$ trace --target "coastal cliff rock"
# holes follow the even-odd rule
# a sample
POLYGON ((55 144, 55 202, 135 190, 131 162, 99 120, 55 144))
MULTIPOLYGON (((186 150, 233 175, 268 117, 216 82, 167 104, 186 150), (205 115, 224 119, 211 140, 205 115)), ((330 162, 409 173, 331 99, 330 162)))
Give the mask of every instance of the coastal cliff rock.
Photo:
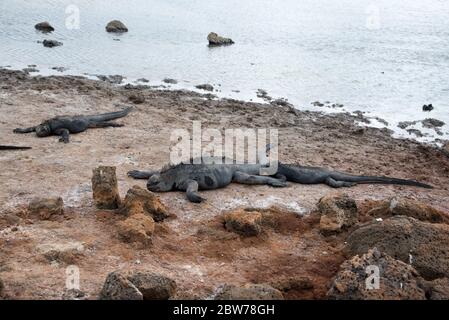
POLYGON ((64 43, 54 40, 45 40, 42 42, 44 47, 48 47, 50 48, 60 46, 64 45, 62 44, 64 43))
POLYGON ((360 256, 356 256, 346 261, 340 266, 340 270, 335 278, 327 295, 328 299, 359 300, 382 300, 386 299, 391 300, 426 300, 425 291, 419 286, 420 282, 420 278, 418 272, 411 266, 401 261, 396 260, 391 257, 380 252, 375 248, 360 256), (379 282, 370 278, 373 274, 372 267, 378 268, 379 274, 379 282))
POLYGON ((358 222, 358 217, 357 206, 354 200, 345 194, 330 194, 321 198, 318 204, 318 209, 321 214, 320 224, 319 226, 322 233, 326 235, 340 232, 350 227, 358 222))
POLYGON ((56 197, 54 198, 40 199, 36 199, 31 202, 28 207, 28 215, 32 217, 36 217, 42 220, 47 220, 52 218, 56 216, 61 216, 64 212, 64 205, 63 201, 61 197, 56 197))
POLYGON ((443 224, 436 224, 424 222, 405 216, 395 216, 382 221, 376 221, 365 224, 351 233, 346 240, 347 244, 346 250, 350 256, 363 254, 373 247, 377 247, 379 251, 413 266, 420 274, 424 279, 431 280, 442 277, 449 277, 449 249, 447 245, 449 242, 449 225, 443 224))
POLYGON ((109 32, 119 33, 128 32, 128 28, 122 22, 118 20, 111 20, 106 26, 106 31, 109 32))
POLYGON ((155 273, 143 271, 136 272, 124 271, 116 271, 109 274, 106 279, 102 290, 100 294, 100 299, 105 300, 167 300, 176 294, 176 282, 168 277, 155 273))
POLYGON ((146 215, 151 217, 158 222, 170 217, 170 215, 167 209, 164 204, 162 204, 158 196, 151 192, 138 186, 134 186, 130 189, 129 189, 121 207, 121 212, 129 216, 140 214, 146 215))
POLYGON ((36 24, 35 27, 35 29, 43 32, 51 32, 55 30, 50 24, 49 22, 45 21, 46 22, 41 22, 36 24))
POLYGON ((212 32, 208 34, 207 40, 209 41, 209 45, 212 46, 216 46, 229 45, 234 44, 234 42, 233 40, 229 38, 225 38, 220 36, 216 33, 214 32, 212 32))
POLYGON ((234 232, 240 235, 248 237, 253 236, 257 236, 261 231, 262 213, 254 211, 250 212, 240 209, 235 211, 224 214, 225 228, 229 231, 234 232))
POLYGON ((227 285, 227 284, 220 288, 214 298, 216 300, 284 300, 282 293, 278 290, 266 284, 247 284, 243 286, 227 285))
POLYGON ((449 216, 443 212, 421 202, 404 198, 393 197, 395 198, 379 201, 366 213, 370 216, 378 218, 385 218, 399 215, 411 217, 422 221, 436 223, 444 223, 449 224, 449 216))
POLYGON ((100 209, 117 209, 121 202, 118 187, 116 175, 116 167, 101 166, 93 170, 92 183, 93 196, 94 202, 96 207, 100 209))
POLYGON ((155 223, 153 219, 147 215, 141 214, 136 214, 127 218, 126 220, 118 222, 117 226, 119 236, 126 242, 134 243, 142 245, 144 248, 152 244, 152 236, 154 232, 155 227, 155 223))

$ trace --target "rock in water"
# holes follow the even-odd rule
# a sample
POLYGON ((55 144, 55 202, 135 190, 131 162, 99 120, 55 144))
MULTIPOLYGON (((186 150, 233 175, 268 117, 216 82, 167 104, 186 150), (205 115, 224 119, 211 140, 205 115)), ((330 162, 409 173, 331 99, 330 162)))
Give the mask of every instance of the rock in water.
POLYGON ((163 220, 169 217, 170 215, 166 207, 160 201, 159 197, 153 193, 149 191, 138 186, 134 186, 128 190, 127 194, 123 202, 121 209, 122 213, 130 216, 140 214, 151 216, 154 220, 158 222, 163 220))
POLYGON ((351 259, 346 261, 340 266, 340 270, 335 278, 326 296, 330 299, 355 300, 425 300, 426 298, 425 291, 419 286, 421 278, 416 270, 411 266, 401 261, 396 260, 389 256, 381 253, 375 248, 360 257, 356 256, 351 259), (368 278, 376 274, 374 268, 379 271, 378 283, 375 278, 368 278))
POLYGON ((259 212, 249 212, 241 209, 231 212, 224 215, 225 226, 227 230, 234 232, 243 236, 257 236, 261 232, 261 228, 262 214, 259 212))
POLYGON ((58 46, 62 46, 64 44, 61 42, 59 42, 55 40, 44 40, 43 43, 44 47, 48 47, 50 48, 58 46))
POLYGON ((162 275, 146 271, 131 272, 129 271, 116 271, 109 274, 107 277, 100 295, 100 299, 105 300, 167 300, 176 294, 176 281, 162 275))
POLYGON ((422 109, 424 110, 422 111, 428 112, 432 111, 434 108, 432 104, 428 104, 430 105, 423 105, 422 109))
POLYGON ((117 209, 121 203, 119 194, 117 181, 116 174, 116 168, 114 167, 101 166, 93 170, 92 185, 93 194, 94 202, 97 208, 102 209, 117 209))
POLYGON ((282 293, 278 290, 268 285, 264 284, 247 284, 243 286, 225 285, 217 290, 219 291, 215 296, 215 300, 284 300, 282 293))
POLYGON ((50 32, 54 31, 54 28, 48 23, 50 22, 44 21, 46 22, 42 22, 35 25, 35 29, 44 32, 50 32))
POLYGON ((106 31, 109 32, 119 33, 128 32, 128 29, 121 21, 117 20, 113 20, 108 23, 106 27, 106 31))
POLYGON ((198 90, 199 89, 207 91, 213 91, 214 89, 214 87, 212 85, 208 84, 202 84, 195 86, 198 90))
POLYGON ((318 204, 318 209, 321 214, 320 225, 320 229, 323 234, 329 234, 341 232, 358 222, 358 213, 355 201, 345 194, 331 194, 321 198, 318 204))
POLYGON ((209 45, 212 46, 216 46, 229 45, 234 44, 234 42, 233 40, 229 38, 225 38, 220 36, 216 33, 214 32, 210 32, 207 38, 208 42, 209 40, 209 45))
POLYGON ((125 220, 121 221, 117 224, 118 228, 118 233, 121 238, 126 242, 136 243, 142 245, 140 246, 146 247, 152 244, 152 236, 154 231, 155 225, 154 220, 150 217, 143 214, 136 214, 129 217, 125 220))
POLYGON ((449 225, 423 222, 406 216, 395 216, 382 221, 375 221, 368 223, 353 231, 346 240, 347 244, 346 251, 351 256, 358 255, 366 253, 370 249, 376 247, 382 252, 388 255, 411 265, 419 272, 421 276, 427 280, 431 280, 442 277, 449 277, 449 249, 447 245, 449 242, 449 225))
POLYGON ((55 216, 59 216, 63 214, 64 210, 64 205, 63 201, 61 197, 55 197, 57 198, 40 199, 36 199, 31 202, 28 207, 28 214, 33 217, 37 217, 42 220, 47 220, 55 216))

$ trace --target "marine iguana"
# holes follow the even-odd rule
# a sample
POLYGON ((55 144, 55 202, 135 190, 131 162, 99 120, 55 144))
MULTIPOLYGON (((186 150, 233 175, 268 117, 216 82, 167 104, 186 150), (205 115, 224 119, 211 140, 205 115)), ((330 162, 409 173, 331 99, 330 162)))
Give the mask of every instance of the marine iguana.
POLYGON ((233 182, 237 183, 257 185, 265 184, 275 187, 283 187, 287 186, 286 182, 277 178, 268 176, 259 176, 261 164, 226 164, 225 160, 221 158, 202 158, 200 164, 196 164, 192 161, 186 164, 169 165, 158 171, 151 172, 134 170, 128 172, 128 176, 138 179, 148 179, 147 186, 148 190, 155 192, 185 191, 189 201, 199 203, 205 199, 198 194, 198 190, 210 190, 224 187, 233 182))
POLYGON ((133 109, 129 107, 125 109, 125 110, 96 115, 59 116, 45 121, 38 126, 27 128, 18 128, 13 131, 15 133, 25 133, 36 132, 37 137, 46 137, 52 135, 57 135, 62 137, 58 141, 69 143, 69 137, 70 133, 79 133, 91 128, 120 127, 124 126, 122 124, 118 124, 110 121, 116 119, 124 117, 133 109))
POLYGON ((10 146, 0 145, 0 150, 24 150, 31 149, 31 147, 19 146, 10 146))
POLYGON ((210 158, 206 163, 203 161, 199 164, 180 164, 163 168, 161 171, 142 171, 134 170, 128 172, 128 176, 137 179, 148 179, 147 186, 148 190, 156 192, 181 191, 186 191, 187 197, 191 202, 200 202, 206 200, 197 194, 198 190, 209 190, 224 187, 233 182, 245 184, 265 184, 277 187, 283 187, 287 186, 286 181, 289 181, 302 184, 320 184, 322 183, 334 188, 349 187, 359 184, 387 184, 406 185, 427 188, 434 188, 431 186, 417 181, 387 177, 369 176, 357 176, 317 167, 310 167, 288 164, 278 163, 278 168, 275 175, 271 176, 259 176, 261 168, 266 161, 261 161, 262 164, 222 164, 219 162, 215 164, 210 164, 210 158))

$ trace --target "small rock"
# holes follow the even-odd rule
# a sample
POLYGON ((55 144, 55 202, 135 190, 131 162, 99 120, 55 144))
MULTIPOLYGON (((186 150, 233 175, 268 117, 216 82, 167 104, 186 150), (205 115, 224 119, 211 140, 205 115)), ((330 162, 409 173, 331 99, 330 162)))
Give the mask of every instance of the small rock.
POLYGON ((144 78, 140 78, 136 80, 139 82, 147 83, 150 81, 148 79, 144 78))
POLYGON ((425 300, 426 298, 424 290, 420 286, 421 279, 417 271, 411 266, 401 261, 396 260, 391 257, 380 252, 375 248, 360 257, 356 256, 346 261, 340 266, 340 270, 335 278, 327 295, 328 299, 350 300, 425 300), (379 287, 375 288, 375 283, 369 281, 368 277, 373 273, 367 268, 377 267, 379 271, 379 287))
POLYGON ((428 299, 431 300, 449 300, 449 278, 444 277, 446 278, 442 278, 436 279, 432 281, 423 281, 424 287, 427 293, 428 299))
POLYGON ((416 136, 417 137, 424 137, 424 135, 420 130, 416 129, 408 129, 406 130, 410 135, 412 134, 416 136))
POLYGON ((358 214, 356 202, 346 194, 332 194, 321 198, 318 204, 318 209, 321 214, 320 225, 320 231, 324 234, 331 234, 340 232, 350 227, 358 222, 358 214))
POLYGON ((225 38, 218 35, 217 33, 212 32, 208 35, 207 39, 209 43, 210 46, 216 46, 229 45, 234 44, 234 42, 233 40, 229 38, 225 38))
POLYGON ((282 293, 278 290, 266 284, 247 284, 243 286, 225 285, 218 289, 218 292, 215 296, 214 300, 284 300, 282 293))
POLYGON ((68 264, 75 264, 83 254, 84 248, 83 244, 79 242, 71 242, 63 244, 59 243, 51 243, 38 245, 37 249, 48 261, 53 262, 60 262, 68 264))
POLYGON ((43 42, 43 46, 46 47, 53 48, 51 47, 62 46, 63 44, 64 43, 54 40, 44 40, 43 42))
POLYGON ((141 104, 145 102, 145 97, 143 95, 139 94, 134 94, 136 95, 132 95, 129 97, 129 101, 135 104, 141 104))
POLYGON ((167 300, 176 294, 176 282, 170 278, 155 273, 147 272, 136 272, 128 276, 128 280, 132 282, 138 289, 142 294, 144 300, 167 300))
POLYGON ((57 198, 36 199, 31 202, 28 207, 28 214, 33 217, 36 217, 42 220, 47 220, 56 216, 61 216, 64 212, 64 205, 63 201, 61 197, 55 197, 57 198))
POLYGON ((168 78, 163 79, 163 82, 169 84, 177 84, 178 82, 177 80, 168 78))
POLYGON ((69 69, 65 68, 66 67, 52 67, 52 70, 55 70, 59 72, 63 72, 69 69))
POLYGON ((398 123, 398 127, 402 129, 406 129, 408 127, 412 125, 414 125, 418 122, 416 121, 403 121, 398 123))
POLYGON ((146 247, 152 244, 152 236, 155 228, 155 224, 153 219, 149 216, 142 214, 136 214, 127 218, 126 220, 118 222, 118 234, 125 242, 136 243, 146 247))
POLYGON ((208 84, 200 84, 202 85, 197 85, 196 88, 199 89, 207 91, 213 91, 214 89, 214 87, 212 85, 208 84))
POLYGON ((169 278, 155 273, 142 271, 137 272, 121 271, 115 271, 108 275, 100 295, 100 299, 105 300, 167 300, 176 294, 176 282, 169 278))
POLYGON ((30 67, 22 69, 22 71, 26 72, 27 73, 34 73, 39 72, 39 70, 33 67, 30 67))
POLYGON ((46 22, 42 22, 35 25, 35 29, 44 32, 51 32, 55 30, 49 23, 50 22, 44 21, 46 22))
POLYGON ((426 118, 428 119, 422 120, 422 125, 427 128, 436 128, 444 126, 446 124, 442 121, 437 119, 430 118, 426 118))
POLYGON ((429 112, 433 110, 434 108, 432 104, 428 104, 430 105, 423 105, 422 110, 425 112, 429 112))
POLYGON ((93 196, 94 202, 96 207, 100 209, 117 209, 121 203, 118 187, 116 173, 116 167, 111 167, 101 166, 93 170, 92 183, 93 196))
POLYGON ((138 214, 142 214, 151 216, 155 221, 159 222, 171 216, 168 211, 166 207, 161 202, 158 196, 151 192, 138 186, 134 186, 130 189, 129 189, 121 207, 121 212, 125 215, 130 216, 138 214))
POLYGON ((82 291, 77 289, 68 289, 70 290, 66 290, 62 296, 62 300, 83 300, 86 296, 85 292, 82 291))
POLYGON ((242 209, 238 209, 238 210, 224 214, 225 228, 228 230, 247 237, 253 236, 257 236, 261 231, 262 214, 260 212, 252 211, 246 211, 242 209))
POLYGON ((6 213, 4 214, 0 214, 0 228, 12 226, 17 225, 19 225, 22 219, 15 214, 13 213, 6 213))
POLYGON ((143 296, 141 292, 126 278, 126 276, 116 271, 109 274, 106 279, 102 289, 100 293, 100 300, 143 300, 143 296))
POLYGON ((124 78, 123 76, 119 75, 111 75, 107 76, 103 75, 96 75, 96 77, 102 81, 104 81, 113 84, 121 84, 124 78))
POLYGON ((119 33, 128 32, 128 29, 121 21, 117 20, 113 20, 108 23, 106 27, 106 31, 109 32, 119 33))

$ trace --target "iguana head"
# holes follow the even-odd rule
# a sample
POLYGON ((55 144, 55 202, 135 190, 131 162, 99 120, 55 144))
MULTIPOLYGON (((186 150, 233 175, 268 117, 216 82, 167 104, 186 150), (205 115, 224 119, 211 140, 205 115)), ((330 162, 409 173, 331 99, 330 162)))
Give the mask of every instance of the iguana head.
POLYGON ((158 173, 151 176, 148 180, 147 185, 147 189, 154 192, 166 192, 172 190, 172 188, 174 184, 174 180, 169 177, 171 176, 167 175, 162 175, 158 173))
POLYGON ((39 125, 35 128, 36 135, 39 137, 46 137, 51 135, 51 130, 50 126, 46 123, 43 123, 39 125))

